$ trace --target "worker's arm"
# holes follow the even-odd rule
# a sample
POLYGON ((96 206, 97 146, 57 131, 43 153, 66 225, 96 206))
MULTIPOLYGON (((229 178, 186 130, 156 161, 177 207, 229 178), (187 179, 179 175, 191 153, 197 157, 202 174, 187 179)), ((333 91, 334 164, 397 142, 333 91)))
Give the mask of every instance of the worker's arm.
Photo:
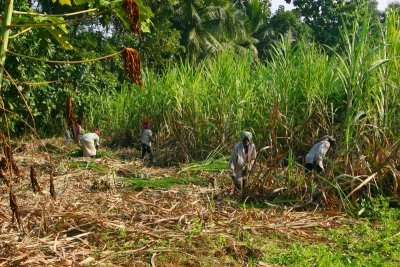
POLYGON ((236 144, 233 150, 228 164, 228 168, 229 174, 231 177, 234 176, 234 164, 236 163, 237 153, 237 146, 236 144))
POLYGON ((154 139, 153 134, 151 130, 149 132, 149 138, 151 142, 155 142, 155 137, 154 139))
POLYGON ((98 148, 100 144, 99 141, 99 137, 96 137, 94 140, 94 144, 96 148, 98 148))
POLYGON ((330 147, 330 143, 328 142, 323 142, 319 148, 318 153, 319 157, 324 158, 326 155, 330 147))
POLYGON ((254 144, 251 144, 252 148, 250 152, 251 154, 249 155, 248 170, 251 172, 253 168, 257 155, 256 149, 254 144))

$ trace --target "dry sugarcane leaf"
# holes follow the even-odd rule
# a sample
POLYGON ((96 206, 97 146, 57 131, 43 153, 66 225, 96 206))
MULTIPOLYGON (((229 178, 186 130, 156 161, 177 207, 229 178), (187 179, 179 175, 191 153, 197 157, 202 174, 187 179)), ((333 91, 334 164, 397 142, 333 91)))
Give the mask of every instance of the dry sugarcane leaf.
POLYGON ((20 176, 20 172, 18 167, 13 158, 11 147, 9 143, 5 138, 2 132, 0 130, 0 138, 3 142, 3 148, 4 156, 2 159, 2 161, 1 166, 8 169, 9 166, 11 166, 14 173, 18 178, 20 176))
POLYGON ((8 186, 10 186, 9 180, 7 179, 3 173, 3 172, 0 168, 0 181, 4 181, 4 183, 8 186))
POLYGON ((17 177, 20 177, 20 171, 16 163, 15 162, 15 161, 12 157, 11 161, 11 165, 14 173, 17 177))
POLYGON ((2 140, 2 144, 3 148, 4 158, 6 162, 7 163, 2 163, 6 166, 10 166, 11 162, 11 154, 12 156, 11 148, 8 142, 1 131, 0 132, 0 139, 2 140))
POLYGON ((76 126, 77 120, 77 116, 73 113, 72 104, 72 97, 70 96, 68 96, 66 103, 66 119, 68 127, 68 128, 74 139, 76 138, 74 129, 76 126))
POLYGON ((5 157, 1 157, 3 158, 0 160, 0 170, 5 171, 5 173, 8 169, 8 165, 7 161, 5 157))
POLYGON ((23 230, 23 226, 19 207, 17 203, 17 199, 15 195, 12 193, 12 189, 10 188, 9 194, 10 202, 10 207, 12 211, 12 222, 13 224, 15 219, 16 219, 19 226, 19 228, 23 230))
POLYGON ((37 175, 35 170, 33 165, 32 167, 31 165, 30 170, 30 176, 32 188, 34 192, 41 192, 41 189, 39 184, 37 180, 37 175))
POLYGON ((51 169, 50 176, 50 193, 53 199, 56 200, 56 196, 53 178, 53 172, 51 169))

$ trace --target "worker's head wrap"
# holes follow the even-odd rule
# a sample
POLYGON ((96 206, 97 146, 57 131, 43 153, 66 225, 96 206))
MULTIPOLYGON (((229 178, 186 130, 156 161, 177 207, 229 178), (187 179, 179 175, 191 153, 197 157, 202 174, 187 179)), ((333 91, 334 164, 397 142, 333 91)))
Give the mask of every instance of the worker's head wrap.
POLYGON ((142 134, 145 129, 149 129, 150 127, 150 120, 146 119, 144 119, 143 123, 143 127, 141 129, 140 133, 142 134))
POLYGON ((101 132, 100 131, 100 130, 96 130, 95 132, 99 137, 101 132))
POLYGON ((324 141, 335 142, 336 140, 333 136, 329 135, 327 135, 323 136, 320 140, 320 141, 324 141))
POLYGON ((240 134, 241 140, 246 139, 244 138, 249 138, 247 139, 252 140, 252 133, 248 131, 242 131, 240 134))
POLYGON ((143 121, 143 126, 147 126, 150 125, 150 120, 146 119, 143 121))

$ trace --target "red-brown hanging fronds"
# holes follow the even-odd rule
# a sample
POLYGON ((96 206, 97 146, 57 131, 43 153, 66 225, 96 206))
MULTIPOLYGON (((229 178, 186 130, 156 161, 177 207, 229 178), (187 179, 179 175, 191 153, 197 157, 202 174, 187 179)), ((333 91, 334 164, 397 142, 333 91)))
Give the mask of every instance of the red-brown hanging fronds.
POLYGON ((126 71, 128 76, 131 80, 131 81, 135 83, 141 87, 143 86, 141 79, 141 67, 140 54, 135 49, 131 48, 125 48, 123 55, 125 71, 126 71))
POLYGON ((72 97, 70 96, 68 96, 66 103, 66 115, 69 120, 74 123, 78 122, 77 121, 77 116, 73 113, 72 104, 72 97))
POLYGON ((54 200, 56 199, 56 195, 55 190, 53 179, 53 172, 51 168, 50 175, 50 193, 54 200))
POLYGON ((12 223, 14 223, 15 219, 16 219, 20 229, 24 230, 23 226, 19 207, 17 203, 17 199, 15 195, 12 193, 12 189, 11 187, 9 193, 10 203, 10 207, 12 211, 12 223))
POLYGON ((41 192, 41 189, 37 180, 36 173, 36 172, 33 165, 32 167, 31 165, 30 170, 30 175, 32 188, 34 192, 41 192))
POLYGON ((8 186, 10 186, 9 180, 7 179, 3 173, 3 172, 0 168, 0 181, 4 181, 4 183, 8 186))
POLYGON ((5 157, 2 157, 1 161, 0 159, 0 170, 5 171, 5 173, 8 169, 8 163, 5 157))
POLYGON ((11 151, 11 147, 7 140, 6 139, 1 131, 0 132, 0 140, 2 141, 2 145, 4 156, 5 156, 6 164, 5 166, 9 166, 9 165, 11 162, 11 157, 12 152, 11 151))
POLYGON ((15 162, 13 158, 11 147, 9 143, 5 138, 1 131, 0 132, 0 139, 2 142, 4 156, 1 161, 0 163, 1 167, 4 171, 7 171, 10 166, 11 166, 16 176, 19 177, 20 173, 19 169, 15 162))
POLYGON ((66 103, 66 119, 68 128, 70 132, 74 139, 76 138, 74 129, 77 122, 77 116, 73 113, 72 104, 72 97, 70 96, 68 96, 66 103))
POLYGON ((11 165, 14 173, 17 177, 19 180, 20 176, 20 172, 18 167, 15 162, 13 158, 11 160, 11 165))
POLYGON ((131 29, 135 34, 139 34, 140 33, 140 29, 138 25, 138 23, 140 16, 140 10, 138 5, 135 0, 124 0, 122 5, 125 11, 131 29))

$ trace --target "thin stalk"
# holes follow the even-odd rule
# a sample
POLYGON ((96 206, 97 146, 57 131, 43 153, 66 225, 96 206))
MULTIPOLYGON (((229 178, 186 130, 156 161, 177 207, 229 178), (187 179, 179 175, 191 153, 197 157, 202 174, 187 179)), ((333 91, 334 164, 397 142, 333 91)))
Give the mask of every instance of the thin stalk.
POLYGON ((116 56, 122 53, 125 49, 124 47, 123 49, 117 52, 111 54, 96 58, 80 60, 73 61, 71 60, 72 61, 48 60, 24 55, 10 51, 8 51, 6 52, 17 57, 26 58, 31 60, 38 61, 51 64, 80 64, 97 61, 103 60, 108 58, 116 56))
POLYGON ((70 13, 60 14, 45 14, 30 12, 17 11, 15 10, 12 12, 15 14, 27 15, 32 16, 38 16, 55 17, 61 17, 72 16, 81 14, 90 12, 94 12, 97 11, 97 8, 91 8, 93 9, 84 10, 70 13))
POLYGON ((9 39, 12 39, 17 37, 22 34, 31 30, 33 28, 29 27, 11 36, 9 36, 9 39))
POLYGON ((69 24, 72 23, 88 19, 98 16, 102 15, 111 11, 113 11, 111 10, 118 7, 117 5, 116 7, 109 9, 93 14, 84 16, 79 18, 68 20, 58 22, 50 23, 38 23, 28 24, 30 23, 22 24, 9 24, 8 23, 7 28, 28 27, 49 27, 59 25, 69 24))

